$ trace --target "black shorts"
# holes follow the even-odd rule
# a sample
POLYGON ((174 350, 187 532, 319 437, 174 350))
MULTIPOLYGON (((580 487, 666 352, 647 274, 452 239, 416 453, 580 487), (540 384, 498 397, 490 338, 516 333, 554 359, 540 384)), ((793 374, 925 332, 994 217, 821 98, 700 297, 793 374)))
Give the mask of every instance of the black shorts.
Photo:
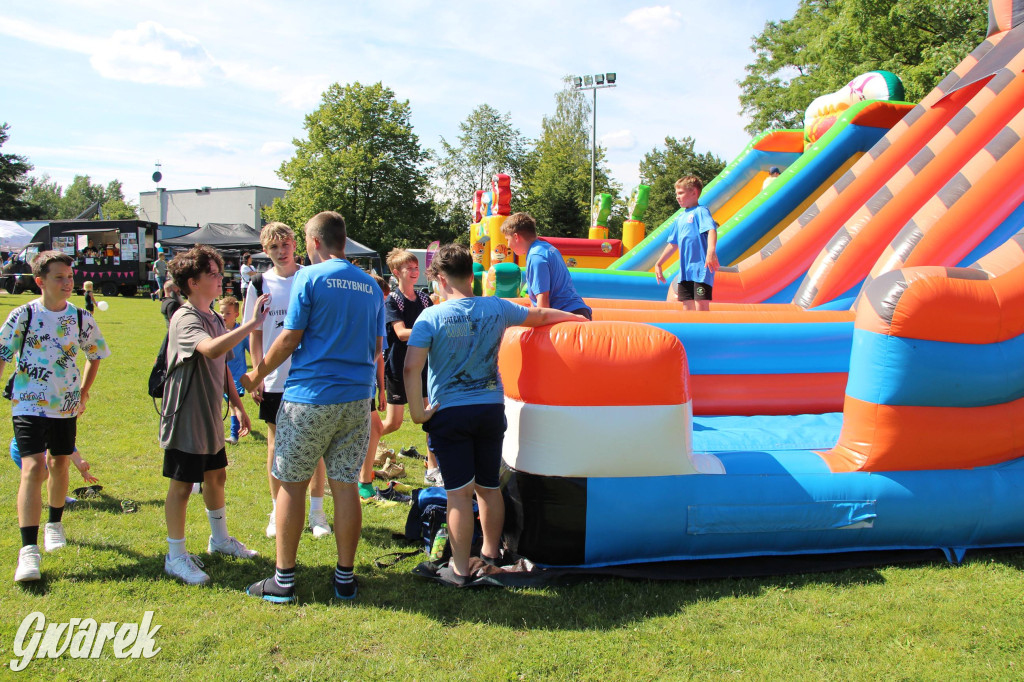
MULTIPOLYGON (((404 377, 400 376, 396 377, 389 371, 385 370, 385 386, 386 400, 388 404, 399 405, 404 405, 408 403, 404 381, 404 377)), ((421 383, 421 388, 426 396, 427 376, 427 368, 424 367, 421 383)))
POLYGON ((199 483, 203 481, 205 472, 226 468, 228 463, 225 450, 223 447, 218 453, 211 455, 194 454, 174 449, 165 449, 163 469, 163 476, 179 482, 199 483))
POLYGON ((684 281, 677 284, 677 300, 682 301, 695 300, 702 301, 706 300, 708 301, 712 300, 712 286, 701 282, 684 281))
POLYGON ((268 424, 276 425, 276 419, 282 400, 283 392, 264 392, 262 401, 259 406, 259 418, 263 421, 268 424))
POLYGON ((77 428, 77 417, 65 418, 58 418, 38 416, 14 416, 12 419, 14 432, 19 452, 25 457, 49 451, 52 456, 70 456, 75 450, 77 428))
POLYGON ((503 439, 507 424, 503 404, 483 404, 449 407, 439 411, 422 427, 428 434, 428 447, 437 458, 446 490, 457 490, 475 481, 476 485, 485 488, 498 488, 503 439))
POLYGON ((571 310, 572 314, 580 315, 587 318, 587 319, 592 321, 593 317, 592 316, 592 311, 589 307, 585 307, 572 311, 571 310))

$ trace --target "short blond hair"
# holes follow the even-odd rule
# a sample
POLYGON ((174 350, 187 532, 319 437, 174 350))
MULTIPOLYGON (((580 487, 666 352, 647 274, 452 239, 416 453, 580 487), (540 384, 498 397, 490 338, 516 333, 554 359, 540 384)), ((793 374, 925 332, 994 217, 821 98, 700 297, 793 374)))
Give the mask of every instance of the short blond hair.
POLYGON ((395 248, 390 251, 386 258, 386 263, 390 271, 394 273, 406 265, 415 262, 418 266, 419 262, 415 254, 407 250, 399 248, 395 248))
POLYGON ((682 177, 675 182, 674 185, 676 189, 687 189, 696 188, 700 193, 703 189, 704 185, 700 178, 693 175, 688 175, 682 177))
POLYGON ((240 309, 240 305, 238 299, 233 296, 225 296, 220 299, 218 307, 228 306, 234 308, 236 311, 240 309))
POLYGON ((282 222, 276 221, 269 223, 262 228, 260 235, 260 242, 265 251, 274 242, 291 240, 292 242, 296 242, 294 231, 286 224, 282 222))
POLYGON ((83 290, 90 291, 94 290, 94 283, 91 281, 84 281, 83 284, 83 290))

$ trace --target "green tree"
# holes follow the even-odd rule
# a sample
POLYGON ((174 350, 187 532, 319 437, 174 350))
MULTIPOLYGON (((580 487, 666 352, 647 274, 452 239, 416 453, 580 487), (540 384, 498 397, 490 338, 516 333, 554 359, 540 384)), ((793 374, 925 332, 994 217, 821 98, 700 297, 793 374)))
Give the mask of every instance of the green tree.
POLYGON ((59 213, 62 199, 63 188, 52 180, 47 173, 38 178, 33 176, 28 179, 28 185, 24 197, 26 202, 32 206, 32 218, 46 220, 56 219, 59 213))
MULTIPOLYGON (((32 206, 24 200, 24 194, 28 187, 29 180, 28 173, 34 168, 23 155, 0 153, 0 218, 12 220, 31 218, 32 206)), ((0 148, 8 141, 9 137, 8 131, 10 126, 4 122, 0 127, 0 148)))
POLYGON ((753 38, 754 61, 746 66, 747 75, 740 83, 741 112, 751 118, 746 130, 753 135, 770 128, 802 128, 804 111, 814 98, 835 91, 861 73, 874 70, 888 70, 900 77, 904 84, 907 101, 918 102, 975 47, 983 41, 987 28, 987 3, 983 0, 802 0, 792 19, 766 23, 764 31, 753 38))
MULTIPOLYGON (((555 114, 543 117, 541 134, 523 163, 523 200, 520 206, 535 217, 542 235, 560 237, 586 237, 590 223, 590 145, 591 106, 584 92, 571 88, 571 78, 566 78, 564 88, 555 95, 555 114)), ((595 194, 609 193, 617 197, 621 192, 621 187, 612 181, 604 163, 604 150, 598 147, 596 157, 595 194)))
POLYGON ((503 173, 511 176, 514 202, 517 198, 522 176, 522 168, 528 141, 511 123, 511 114, 501 115, 497 110, 485 103, 475 108, 461 124, 457 144, 451 144, 442 137, 433 174, 437 184, 438 208, 443 218, 461 231, 468 228, 471 216, 468 208, 476 191, 489 189, 494 174, 503 173))
POLYGON ((678 207, 675 197, 675 181, 686 175, 695 175, 707 184, 723 170, 726 164, 722 159, 709 152, 699 153, 695 152, 695 140, 691 137, 685 137, 679 140, 669 136, 665 138, 664 148, 656 147, 645 155, 639 166, 639 173, 642 183, 651 187, 645 221, 649 226, 656 227, 675 213, 678 207))
POLYGON ((264 209, 265 219, 282 221, 295 228, 300 246, 304 248, 302 227, 309 218, 322 210, 335 210, 344 215, 351 237, 383 253, 390 247, 426 245, 432 238, 431 234, 445 226, 436 219, 432 202, 427 199, 427 156, 412 129, 410 103, 396 100, 394 92, 380 83, 364 86, 357 82, 347 85, 334 84, 323 93, 319 107, 304 118, 305 139, 293 139, 296 154, 281 165, 277 173, 291 188, 286 196, 264 209))
POLYGON ((70 185, 65 189, 52 180, 49 175, 45 174, 40 178, 30 177, 25 194, 26 201, 31 204, 33 217, 44 220, 65 219, 73 219, 97 202, 100 204, 99 210, 91 219, 138 219, 137 207, 124 198, 121 181, 114 179, 105 186, 93 183, 89 175, 76 175, 70 185))

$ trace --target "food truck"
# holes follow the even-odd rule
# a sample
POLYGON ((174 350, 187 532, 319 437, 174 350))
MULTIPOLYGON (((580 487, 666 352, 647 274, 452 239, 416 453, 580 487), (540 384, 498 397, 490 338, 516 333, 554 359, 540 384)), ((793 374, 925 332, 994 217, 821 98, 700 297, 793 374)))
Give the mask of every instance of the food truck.
POLYGON ((157 223, 137 220, 55 220, 38 230, 29 244, 5 265, 0 285, 12 294, 27 291, 39 292, 29 269, 32 258, 41 251, 52 249, 62 251, 74 258, 75 288, 80 291, 84 281, 92 281, 97 292, 105 296, 133 296, 140 291, 152 292, 156 283, 151 274, 152 264, 156 257, 157 223))

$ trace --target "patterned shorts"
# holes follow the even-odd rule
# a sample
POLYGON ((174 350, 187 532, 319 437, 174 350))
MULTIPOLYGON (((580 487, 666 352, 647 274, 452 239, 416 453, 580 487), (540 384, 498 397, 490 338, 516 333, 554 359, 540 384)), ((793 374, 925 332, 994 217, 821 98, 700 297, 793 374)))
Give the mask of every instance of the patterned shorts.
POLYGON ((311 479, 320 458, 324 459, 328 478, 345 483, 355 483, 368 448, 370 419, 369 410, 369 398, 339 404, 317 405, 282 401, 277 417, 275 451, 272 473, 274 477, 283 482, 302 482, 311 479))

